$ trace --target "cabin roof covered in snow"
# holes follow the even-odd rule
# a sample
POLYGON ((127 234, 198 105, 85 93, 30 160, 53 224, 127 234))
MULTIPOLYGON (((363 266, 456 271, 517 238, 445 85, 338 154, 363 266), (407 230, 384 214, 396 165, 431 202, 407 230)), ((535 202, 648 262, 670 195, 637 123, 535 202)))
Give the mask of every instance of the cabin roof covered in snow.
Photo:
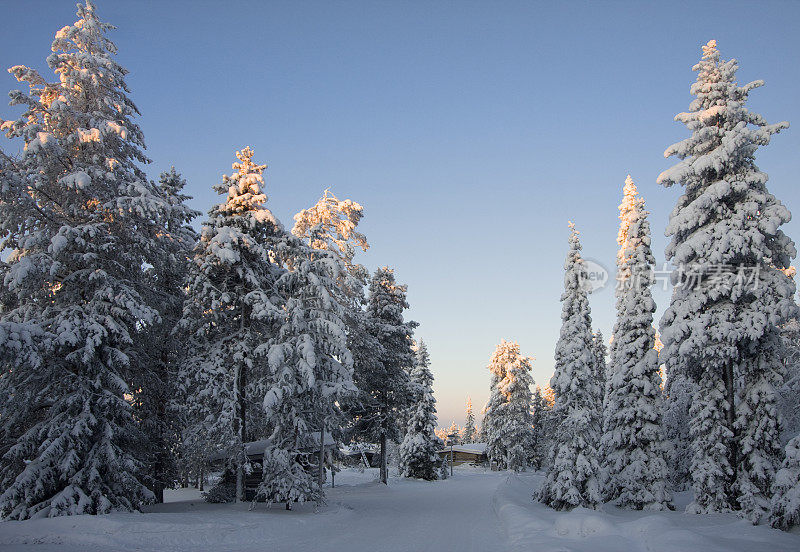
POLYGON ((363 444, 351 445, 344 445, 340 446, 340 452, 346 455, 360 455, 362 451, 365 453, 377 453, 379 449, 379 445, 370 443, 361 443, 363 444))
MULTIPOLYGON (((465 444, 457 445, 453 445, 452 450, 456 452, 470 453, 478 455, 485 454, 487 443, 467 443, 465 444)), ((440 450, 444 451, 449 451, 451 450, 450 446, 446 446, 440 450)))
MULTIPOLYGON (((268 438, 255 441, 249 442, 244 445, 247 456, 262 455, 271 441, 268 438)), ((309 432, 301 435, 301 451, 312 451, 319 447, 319 432, 309 432)), ((216 452, 211 454, 207 457, 208 461, 214 462, 228 458, 228 454, 224 452, 216 452)), ((329 432, 325 432, 324 437, 325 447, 329 448, 335 445, 333 437, 329 432)))

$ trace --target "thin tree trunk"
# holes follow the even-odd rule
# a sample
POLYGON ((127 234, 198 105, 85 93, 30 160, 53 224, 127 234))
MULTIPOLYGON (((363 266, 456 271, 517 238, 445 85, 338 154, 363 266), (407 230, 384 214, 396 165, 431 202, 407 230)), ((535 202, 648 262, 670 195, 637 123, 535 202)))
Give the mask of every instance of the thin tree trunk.
MULTIPOLYGON (((728 489, 732 489, 736 478, 738 458, 738 447, 735 424, 735 392, 734 363, 730 362, 725 366, 724 381, 726 392, 726 398, 728 405, 726 416, 726 422, 732 434, 728 448, 729 454, 729 461, 732 473, 729 479, 730 484, 728 489)), ((729 492, 729 498, 731 502, 731 506, 735 507, 736 500, 733 492, 729 492)))
POLYGON ((205 476, 204 467, 200 467, 199 485, 199 489, 200 491, 204 491, 204 484, 205 476))
POLYGON ((381 456, 380 479, 383 484, 388 484, 388 477, 387 452, 387 438, 385 432, 381 434, 380 448, 381 446, 381 456))
POLYGON ((325 439, 324 435, 325 429, 324 419, 320 426, 320 445, 318 461, 318 482, 320 497, 319 496, 320 503, 322 499, 324 479, 325 474, 324 470, 325 468, 324 464, 325 458, 325 439))
POLYGON ((242 385, 245 375, 245 369, 244 362, 237 367, 235 380, 236 406, 237 414, 234 418, 233 422, 235 435, 239 438, 239 450, 236 451, 235 465, 236 473, 236 486, 235 501, 238 503, 243 501, 244 497, 244 460, 245 453, 244 446, 245 442, 244 433, 245 426, 244 419, 244 386, 242 385))
MULTIPOLYGON (((245 449, 246 437, 246 408, 245 395, 247 372, 247 356, 244 354, 236 370, 236 376, 235 385, 237 414, 234 418, 234 429, 236 434, 239 439, 239 446, 243 448, 238 453, 238 458, 236 464, 236 502, 242 502, 244 498, 244 464, 246 461, 246 453, 245 449)), ((247 306, 243 304, 241 312, 240 330, 243 340, 244 338, 245 322, 248 317, 247 306)))
MULTIPOLYGON (((158 441, 157 446, 157 459, 153 470, 155 502, 159 504, 164 503, 164 491, 166 487, 166 479, 165 472, 170 460, 169 453, 165 443, 167 439, 164 433, 164 428, 167 424, 167 404, 169 399, 159 394, 155 410, 157 418, 157 427, 159 428, 157 436, 158 441)), ((169 372, 169 350, 167 346, 162 344, 160 355, 161 367, 160 377, 163 382, 168 382, 170 377, 169 372)), ((170 487, 174 484, 173 480, 170 484, 170 487)))

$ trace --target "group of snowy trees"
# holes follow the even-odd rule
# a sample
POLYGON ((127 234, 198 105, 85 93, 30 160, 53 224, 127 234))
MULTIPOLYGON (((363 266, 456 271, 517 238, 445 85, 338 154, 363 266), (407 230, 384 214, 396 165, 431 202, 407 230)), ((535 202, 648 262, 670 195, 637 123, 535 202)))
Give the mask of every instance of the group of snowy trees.
POLYGON ((481 431, 477 428, 475 415, 473 409, 471 398, 467 397, 465 413, 465 425, 462 427, 457 424, 455 420, 451 420, 451 426, 438 428, 434 431, 435 435, 445 443, 460 444, 468 444, 484 441, 481 431))
POLYGON ((522 356, 518 343, 501 340, 490 360, 489 369, 491 374, 490 397, 484 409, 482 428, 486 442, 486 456, 501 469, 508 469, 519 471, 536 462, 533 456, 535 452, 531 386, 534 382, 530 373, 532 368, 532 359, 522 356))
POLYGON ((562 303, 562 328, 556 350, 556 369, 551 383, 556 395, 554 413, 558 424, 546 479, 537 498, 554 508, 593 507, 606 500, 631 509, 672 509, 670 486, 681 488, 689 478, 695 494, 689 512, 736 511, 756 524, 767 517, 774 526, 784 528, 800 523, 800 436, 793 436, 782 453, 779 411, 797 411, 797 356, 795 287, 789 262, 797 254, 793 243, 778 227, 790 220, 790 213, 766 188, 767 176, 754 165, 755 150, 788 123, 770 124, 744 107, 748 95, 761 81, 740 86, 734 81, 737 62, 721 60, 714 40, 704 46, 689 112, 675 117, 692 131, 691 137, 668 148, 665 154, 682 160, 657 178, 663 186, 682 185, 685 189, 669 220, 667 258, 675 265, 673 297, 661 321, 663 349, 659 357, 653 321, 655 306, 651 294, 654 261, 650 246, 650 232, 644 202, 629 176, 624 185, 618 240, 616 307, 617 315, 607 368, 592 333, 585 272, 577 231, 572 227, 562 303), (667 364, 666 404, 662 404, 660 364, 667 364))
POLYGON ((221 455, 235 479, 235 498, 242 500, 248 463, 245 442, 264 442, 263 481, 256 492, 272 501, 302 501, 320 498, 323 470, 307 468, 322 465, 326 436, 381 441, 385 483, 386 439, 400 440, 408 429, 398 427, 399 413, 408 412, 409 426, 401 451, 407 475, 432 478, 435 406, 425 345, 412 350, 414 323, 403 320, 407 288, 396 283, 391 269, 382 268, 373 273, 366 298, 367 270, 352 260, 357 248, 367 249, 367 239, 356 230, 363 207, 327 193, 316 205, 295 215, 296 226, 289 233, 265 206, 263 170, 249 147, 238 152, 233 174, 214 187, 226 199, 211 209, 198 237, 189 223, 200 214, 186 207, 185 182, 174 169, 153 183, 144 174, 144 140, 125 82, 126 70, 114 62, 115 46, 105 35, 111 26, 98 20, 93 3, 78 6, 79 21, 58 31, 47 63, 59 78, 51 83, 30 68, 16 65, 10 71, 31 90, 10 92, 11 103, 26 108, 19 120, 0 120, 0 128, 24 147, 20 155, 0 154, 0 347, 0 517, 12 519, 133 509, 160 499, 164 488, 175 483, 180 471, 200 469, 211 453, 221 455))

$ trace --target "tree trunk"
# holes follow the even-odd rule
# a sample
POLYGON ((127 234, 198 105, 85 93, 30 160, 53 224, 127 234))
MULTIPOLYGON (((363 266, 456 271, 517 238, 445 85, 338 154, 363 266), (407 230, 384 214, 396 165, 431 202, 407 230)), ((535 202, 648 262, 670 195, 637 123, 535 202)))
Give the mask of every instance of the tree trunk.
POLYGON ((325 472, 324 473, 325 465, 324 467, 325 459, 325 440, 324 433, 325 427, 324 422, 320 424, 320 446, 318 460, 318 483, 320 496, 319 500, 322 501, 323 488, 325 472))
POLYGON ((205 475, 204 468, 202 467, 200 468, 199 485, 199 491, 204 491, 204 485, 205 475))
POLYGON ((155 503, 160 504, 164 503, 164 491, 165 485, 160 481, 156 481, 154 485, 155 503))
POLYGON ((246 430, 245 415, 245 397, 246 364, 242 361, 238 368, 235 382, 236 396, 236 404, 237 414, 234 418, 233 422, 234 426, 234 432, 239 439, 240 450, 237 451, 235 460, 236 478, 236 503, 242 502, 244 498, 244 464, 246 460, 245 441, 246 430))
MULTIPOLYGON (((164 503, 164 491, 167 485, 167 477, 165 473, 172 460, 166 443, 168 439, 164 432, 169 423, 167 419, 168 415, 166 407, 170 398, 158 393, 155 409, 157 420, 157 445, 156 460, 153 470, 155 502, 159 504, 164 503)), ((169 372, 170 360, 168 346, 162 342, 160 356, 160 379, 164 382, 169 381, 170 376, 169 372)), ((170 481, 170 487, 174 485, 174 481, 170 481)))
POLYGON ((387 453, 387 438, 385 432, 381 434, 380 447, 381 460, 380 475, 380 479, 383 484, 388 484, 388 476, 387 453))
POLYGON ((734 363, 730 362, 725 366, 724 381, 726 392, 726 398, 728 405, 726 416, 727 425, 730 430, 732 435, 730 439, 728 450, 728 457, 732 473, 729 479, 729 495, 732 507, 736 506, 736 500, 732 490, 736 478, 738 458, 738 445, 735 424, 735 392, 734 363))
POLYGON ((241 452, 237 452, 236 469, 236 491, 235 502, 240 504, 243 500, 244 496, 244 472, 243 467, 244 463, 241 457, 241 452))
MULTIPOLYGON (((234 432, 238 437, 241 450, 237 452, 236 471, 236 503, 241 502, 244 498, 244 464, 247 460, 245 447, 246 439, 246 408, 245 395, 247 372, 247 365, 246 354, 243 353, 242 358, 236 369, 236 377, 234 383, 235 387, 236 405, 236 416, 234 416, 234 432)), ((249 310, 246 304, 242 303, 240 315, 240 328, 241 338, 245 340, 245 334, 246 322, 249 317, 249 310)))

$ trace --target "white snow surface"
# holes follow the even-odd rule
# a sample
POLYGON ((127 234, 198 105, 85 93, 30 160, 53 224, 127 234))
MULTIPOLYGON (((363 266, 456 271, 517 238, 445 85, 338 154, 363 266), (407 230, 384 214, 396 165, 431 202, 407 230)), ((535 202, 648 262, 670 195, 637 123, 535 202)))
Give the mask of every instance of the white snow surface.
POLYGON ((327 504, 316 512, 313 504, 297 505, 290 513, 277 504, 268 510, 265 505, 206 504, 195 489, 168 490, 167 503, 153 507, 145 514, 118 513, 98 516, 72 516, 0 523, 0 550, 54 552, 137 551, 341 551, 437 551, 482 552, 528 550, 560 552, 575 551, 606 552, 619 551, 683 552, 697 550, 708 552, 774 552, 800 550, 800 532, 786 533, 764 526, 754 526, 732 514, 695 515, 682 513, 691 493, 677 493, 675 512, 646 512, 623 510, 607 505, 598 511, 577 508, 569 512, 558 512, 530 499, 544 477, 540 473, 509 474, 470 467, 457 467, 451 479, 429 482, 391 477, 388 487, 377 482, 377 469, 365 470, 348 469, 336 474, 336 488, 327 490, 327 504))

